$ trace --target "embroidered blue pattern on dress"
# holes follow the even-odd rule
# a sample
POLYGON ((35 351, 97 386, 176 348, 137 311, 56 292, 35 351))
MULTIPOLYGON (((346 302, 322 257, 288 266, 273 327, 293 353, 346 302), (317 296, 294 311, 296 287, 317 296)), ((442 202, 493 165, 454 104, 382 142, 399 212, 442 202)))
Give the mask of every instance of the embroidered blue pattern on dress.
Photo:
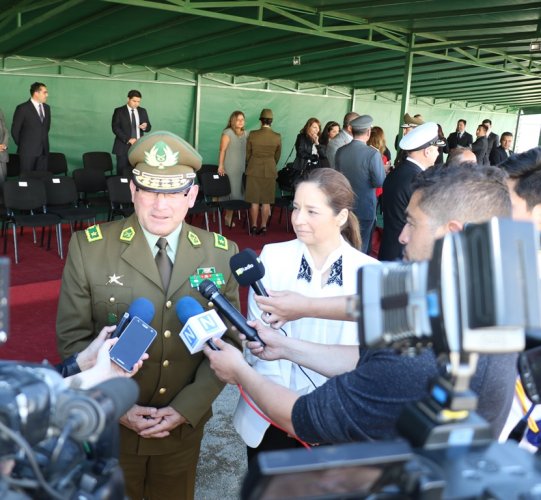
POLYGON ((336 284, 339 286, 343 286, 342 263, 342 255, 340 258, 333 263, 331 268, 329 277, 327 281, 326 285, 336 284))
POLYGON ((312 278, 312 271, 303 254, 299 270, 297 277, 297 280, 305 280, 309 283, 311 282, 312 278))

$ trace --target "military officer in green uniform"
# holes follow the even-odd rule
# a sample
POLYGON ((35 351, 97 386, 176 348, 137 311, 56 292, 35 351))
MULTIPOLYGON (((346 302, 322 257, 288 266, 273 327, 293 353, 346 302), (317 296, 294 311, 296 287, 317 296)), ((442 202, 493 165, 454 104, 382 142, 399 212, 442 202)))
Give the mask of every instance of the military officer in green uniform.
MULTIPOLYGON (((116 324, 134 299, 144 296, 154 304, 156 313, 151 325, 158 331, 158 336, 149 349, 149 358, 134 378, 140 386, 139 402, 120 419, 120 461, 125 476, 127 495, 133 499, 188 499, 194 496, 195 473, 205 422, 211 417, 211 404, 224 386, 214 375, 203 352, 191 356, 178 334, 182 326, 175 312, 175 304, 181 297, 192 296, 208 309, 207 304, 196 288, 202 273, 209 273, 221 286, 221 293, 239 308, 238 286, 230 271, 229 258, 239 251, 237 245, 221 236, 189 225, 183 219, 196 200, 198 186, 194 184, 195 172, 201 165, 201 157, 187 142, 169 132, 156 132, 144 136, 130 149, 129 158, 134 168, 130 186, 135 212, 131 217, 92 227, 74 234, 70 242, 68 257, 63 274, 57 319, 57 336, 59 351, 64 358, 80 351, 90 343, 104 325, 116 324), (173 272, 163 278, 156 260, 169 257, 173 272)), ((238 345, 237 334, 228 331, 226 337, 238 345)))

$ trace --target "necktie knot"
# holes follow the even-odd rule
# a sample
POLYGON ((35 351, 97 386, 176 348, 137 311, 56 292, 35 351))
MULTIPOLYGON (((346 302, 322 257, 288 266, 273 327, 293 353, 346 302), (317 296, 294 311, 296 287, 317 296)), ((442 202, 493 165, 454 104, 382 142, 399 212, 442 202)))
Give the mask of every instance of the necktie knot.
POLYGON ((160 250, 165 250, 168 245, 167 239, 162 237, 160 237, 157 242, 156 244, 160 250))

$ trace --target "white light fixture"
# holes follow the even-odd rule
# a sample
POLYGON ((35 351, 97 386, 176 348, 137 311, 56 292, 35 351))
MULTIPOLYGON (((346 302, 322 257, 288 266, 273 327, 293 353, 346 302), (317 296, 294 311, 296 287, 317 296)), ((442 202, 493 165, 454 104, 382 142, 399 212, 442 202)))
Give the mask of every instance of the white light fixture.
POLYGON ((533 52, 541 52, 541 42, 537 40, 535 41, 530 42, 530 51, 533 52))
POLYGON ((294 56, 292 60, 292 64, 295 66, 300 66, 301 64, 301 56, 294 56))

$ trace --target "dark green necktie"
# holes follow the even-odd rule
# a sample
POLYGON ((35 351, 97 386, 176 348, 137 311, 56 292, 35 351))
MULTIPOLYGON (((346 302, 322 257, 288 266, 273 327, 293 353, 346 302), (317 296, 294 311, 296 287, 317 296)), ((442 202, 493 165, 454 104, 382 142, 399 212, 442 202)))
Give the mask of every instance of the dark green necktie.
POLYGON ((166 248, 167 250, 168 243, 166 238, 160 237, 156 244, 158 246, 159 250, 156 255, 155 259, 157 266, 159 272, 161 277, 164 290, 167 291, 169 284, 172 272, 173 265, 167 254, 166 248))

